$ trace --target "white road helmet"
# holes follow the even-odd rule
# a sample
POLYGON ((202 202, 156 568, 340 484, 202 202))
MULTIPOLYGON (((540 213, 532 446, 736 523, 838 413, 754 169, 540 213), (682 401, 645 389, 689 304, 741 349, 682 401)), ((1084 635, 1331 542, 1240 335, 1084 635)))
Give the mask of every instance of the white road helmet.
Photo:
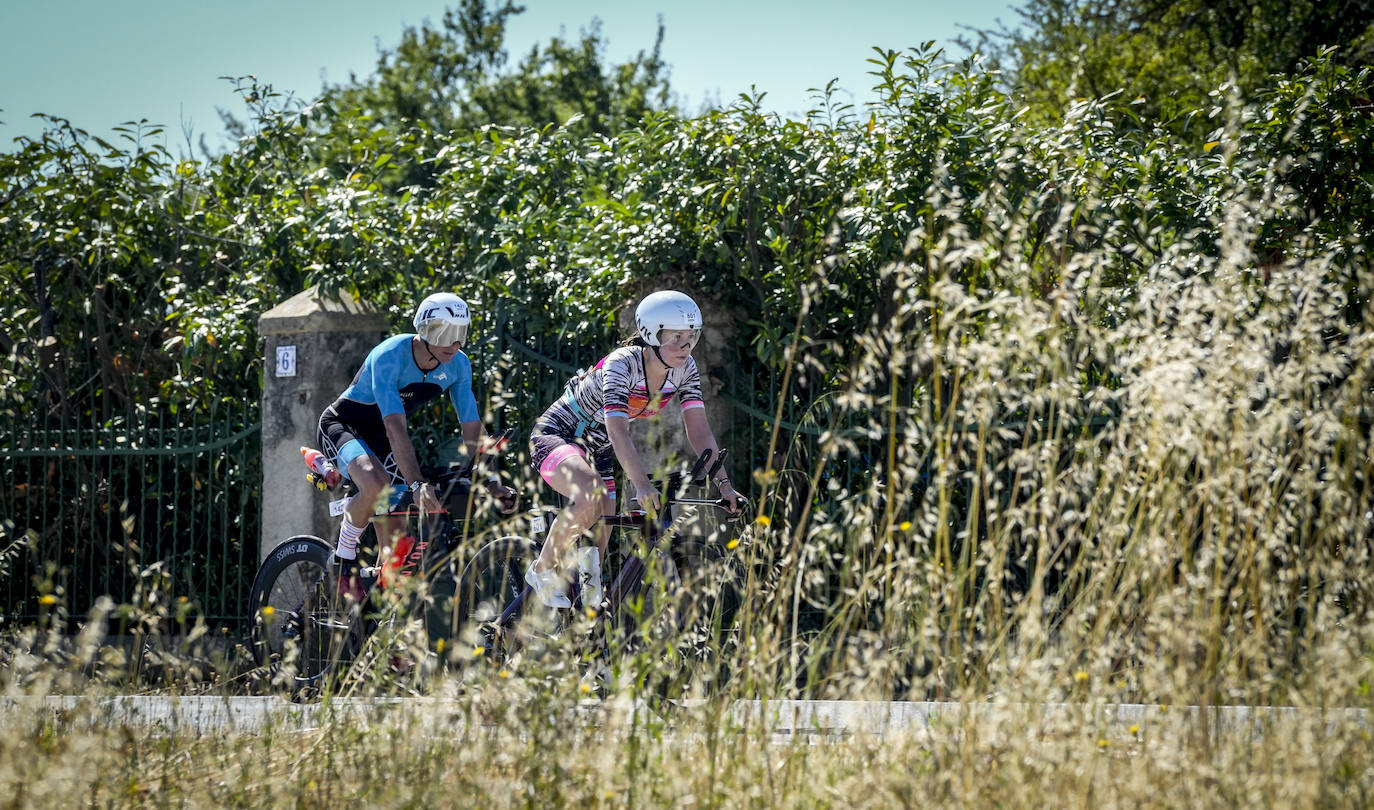
POLYGON ((657 347, 661 345, 658 334, 662 330, 695 330, 700 331, 703 327, 703 317, 700 309, 690 297, 680 292, 669 290, 655 292, 645 297, 636 308, 635 317, 637 334, 650 346, 657 347))
POLYGON ((416 334, 429 344, 437 346, 446 346, 465 343, 471 321, 469 309, 465 301, 453 293, 439 292, 428 296, 418 306, 413 321, 416 334))

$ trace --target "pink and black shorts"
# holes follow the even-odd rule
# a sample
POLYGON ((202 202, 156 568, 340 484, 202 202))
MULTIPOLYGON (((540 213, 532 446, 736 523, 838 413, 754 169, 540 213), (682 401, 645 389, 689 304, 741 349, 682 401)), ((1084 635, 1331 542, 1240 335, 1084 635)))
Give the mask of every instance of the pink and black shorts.
POLYGON ((563 460, 571 456, 579 456, 590 460, 594 469, 604 482, 611 498, 616 496, 614 457, 614 452, 610 449, 595 453, 589 451, 576 437, 564 435, 551 425, 541 422, 536 424, 530 439, 531 464, 550 485, 553 472, 563 460))

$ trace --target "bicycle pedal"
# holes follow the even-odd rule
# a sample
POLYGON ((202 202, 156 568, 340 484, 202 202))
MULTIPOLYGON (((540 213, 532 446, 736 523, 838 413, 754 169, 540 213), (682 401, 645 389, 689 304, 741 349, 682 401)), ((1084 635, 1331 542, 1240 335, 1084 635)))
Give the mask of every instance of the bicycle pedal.
POLYGON ((289 611, 286 620, 283 624, 281 636, 285 639, 294 639, 302 636, 303 624, 300 615, 297 611, 289 611))

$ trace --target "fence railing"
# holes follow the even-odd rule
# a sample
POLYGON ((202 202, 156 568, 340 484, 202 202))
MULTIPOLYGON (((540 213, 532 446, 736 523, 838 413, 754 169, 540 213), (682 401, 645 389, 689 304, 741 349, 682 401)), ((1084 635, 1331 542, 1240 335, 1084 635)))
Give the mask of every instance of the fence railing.
POLYGON ((95 422, 0 422, 0 582, 4 620, 25 623, 58 609, 73 619, 83 619, 102 594, 120 604, 154 605, 160 600, 186 599, 192 612, 215 624, 236 626, 242 622, 247 591, 256 565, 259 530, 260 424, 257 407, 182 419, 164 409, 95 422))
MULTIPOLYGON (((145 604, 149 598, 186 599, 194 611, 213 623, 242 629, 248 590, 256 567, 261 523, 261 444, 259 407, 254 405, 184 420, 164 409, 84 424, 0 419, 0 620, 25 623, 57 608, 79 621, 102 594, 118 603, 145 604)), ((716 433, 732 451, 732 477, 746 493, 754 470, 807 471, 827 454, 820 448, 827 431, 847 433, 851 450, 825 460, 825 478, 853 492, 882 465, 890 435, 863 413, 840 412, 824 394, 802 398, 780 375, 747 358, 743 346, 739 355, 702 370, 720 383, 719 397, 730 406, 733 418, 716 433)), ((525 434, 575 371, 594 363, 616 338, 584 323, 565 333, 533 328, 499 309, 470 350, 475 373, 474 385, 492 430, 513 426, 525 434)), ((443 398, 425 409, 412 427, 422 456, 443 460, 444 444, 458 445, 458 432, 451 409, 443 398)), ((1007 423, 997 427, 1021 431, 1035 427, 1007 423)), ((1111 419, 1105 416, 1088 426, 1094 430, 1111 419)), ((526 451, 522 440, 514 448, 517 458, 526 451)))

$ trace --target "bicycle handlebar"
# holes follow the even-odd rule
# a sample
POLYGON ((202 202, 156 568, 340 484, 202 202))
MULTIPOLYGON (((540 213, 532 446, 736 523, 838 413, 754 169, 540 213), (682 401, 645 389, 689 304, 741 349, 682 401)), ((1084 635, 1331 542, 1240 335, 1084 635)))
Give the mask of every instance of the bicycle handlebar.
MULTIPOLYGON (((674 498, 665 501, 665 505, 708 506, 721 509, 728 509, 729 505, 725 498, 707 499, 685 498, 674 498)), ((620 516, 637 518, 647 515, 647 510, 641 509, 632 509, 625 512, 620 516)), ((749 505, 749 500, 743 496, 737 496, 736 502, 738 509, 738 514, 742 514, 749 505)))
POLYGON ((486 443, 479 449, 477 454, 469 457, 466 464, 458 470, 457 477, 465 477, 473 471, 482 456, 494 456, 500 454, 515 434, 515 427, 509 427, 495 437, 489 437, 486 443))

